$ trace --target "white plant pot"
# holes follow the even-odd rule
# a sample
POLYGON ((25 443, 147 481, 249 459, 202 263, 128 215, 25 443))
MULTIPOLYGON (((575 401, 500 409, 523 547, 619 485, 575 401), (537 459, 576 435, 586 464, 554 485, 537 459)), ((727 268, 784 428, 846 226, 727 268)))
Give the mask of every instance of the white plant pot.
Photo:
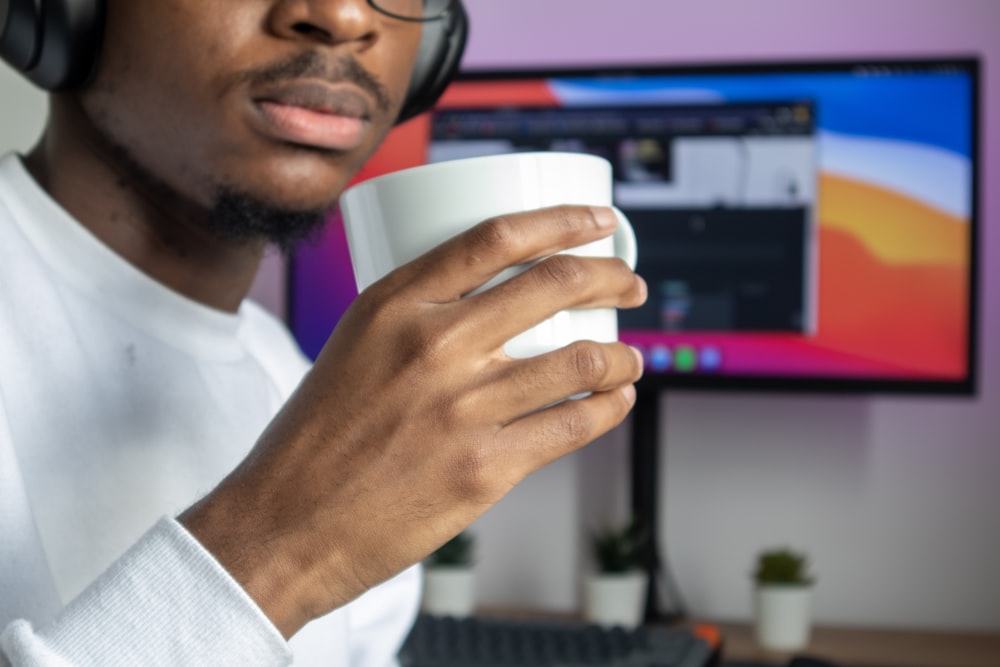
POLYGON ((425 612, 436 615, 461 617, 472 615, 475 605, 475 582, 473 569, 465 567, 434 567, 424 569, 424 586, 422 598, 422 608, 425 612))
POLYGON ((808 646, 811 626, 811 586, 779 585, 755 587, 754 596, 754 611, 756 639, 759 645, 765 649, 778 652, 795 652, 808 646))
POLYGON ((627 628, 635 628, 642 623, 647 586, 647 576, 645 572, 636 571, 624 573, 601 573, 589 575, 584 582, 584 617, 586 621, 606 626, 621 626, 627 628))

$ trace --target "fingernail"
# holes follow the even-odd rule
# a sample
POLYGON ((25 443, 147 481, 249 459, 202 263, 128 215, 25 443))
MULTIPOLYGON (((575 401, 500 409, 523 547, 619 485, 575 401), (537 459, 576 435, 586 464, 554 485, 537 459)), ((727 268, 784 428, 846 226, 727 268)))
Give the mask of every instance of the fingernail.
POLYGON ((605 229, 610 229, 616 227, 618 222, 617 216, 611 208, 603 207, 594 207, 593 209, 594 218, 599 228, 605 229))
POLYGON ((637 361, 639 371, 639 375, 640 379, 644 374, 645 370, 645 357, 641 350, 633 346, 632 349, 637 361))
POLYGON ((628 403, 634 403, 636 399, 636 390, 634 386, 630 384, 622 386, 620 390, 623 396, 628 403))
POLYGON ((637 274, 636 277, 638 281, 641 301, 643 303, 645 303, 648 297, 648 284, 642 277, 637 274))

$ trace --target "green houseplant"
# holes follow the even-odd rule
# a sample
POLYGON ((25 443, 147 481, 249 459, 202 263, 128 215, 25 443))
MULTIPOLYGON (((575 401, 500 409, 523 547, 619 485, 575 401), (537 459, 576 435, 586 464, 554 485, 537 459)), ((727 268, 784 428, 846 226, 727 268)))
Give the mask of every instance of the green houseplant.
POLYGON ((612 526, 596 532, 592 536, 593 555, 599 571, 607 573, 622 573, 642 569, 645 563, 648 541, 647 533, 637 520, 633 519, 620 526, 612 526))
POLYGON ((775 585, 808 586, 814 582, 808 571, 808 558, 804 555, 785 548, 763 551, 758 557, 756 568, 753 576, 758 585, 775 585))
POLYGON ((808 645, 810 632, 810 605, 814 577, 810 574, 808 556, 788 548, 775 548, 762 551, 758 556, 752 577, 754 582, 754 615, 756 639, 764 649, 781 652, 791 652, 800 650, 808 645))
POLYGON ((467 531, 463 531, 452 538, 432 553, 425 561, 422 606, 425 612, 436 615, 460 617, 469 615, 474 611, 475 601, 474 558, 475 537, 467 531))
POLYGON ((469 533, 463 531, 452 538, 432 553, 427 562, 427 567, 472 567, 474 563, 474 550, 475 538, 469 533))
POLYGON ((587 576, 584 583, 584 616, 587 621, 609 626, 636 627, 642 620, 648 576, 645 568, 649 544, 648 531, 635 520, 631 519, 624 523, 607 527, 591 534, 591 547, 596 571, 587 576))

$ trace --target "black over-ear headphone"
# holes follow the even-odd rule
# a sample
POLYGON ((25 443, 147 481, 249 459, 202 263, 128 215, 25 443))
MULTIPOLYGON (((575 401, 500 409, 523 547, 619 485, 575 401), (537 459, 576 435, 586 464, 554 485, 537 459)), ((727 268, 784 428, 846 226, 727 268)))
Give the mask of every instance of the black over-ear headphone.
MULTIPOLYGON (((93 73, 97 63, 104 22, 105 0, 0 0, 0 58, 45 90, 67 89, 83 85, 93 73)), ((402 122, 431 108, 457 72, 468 34, 468 16, 460 0, 453 0, 447 14, 441 19, 426 22, 406 99, 397 122, 402 122)))
POLYGON ((458 70, 461 58, 465 48, 469 27, 468 17, 461 0, 452 0, 447 15, 437 20, 428 21, 423 24, 423 32, 406 99, 397 121, 402 122, 432 108, 458 70))
POLYGON ((95 66, 104 20, 104 0, 0 0, 0 56, 13 67, 42 88, 51 90, 70 87, 84 83, 95 66))

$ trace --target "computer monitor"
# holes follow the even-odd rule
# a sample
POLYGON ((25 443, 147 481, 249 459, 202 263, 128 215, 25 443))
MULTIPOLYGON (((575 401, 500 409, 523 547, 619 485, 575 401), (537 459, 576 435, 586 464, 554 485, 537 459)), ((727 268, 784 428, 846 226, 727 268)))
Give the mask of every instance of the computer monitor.
MULTIPOLYGON (((651 292, 645 307, 620 313, 620 338, 645 352, 645 388, 762 389, 973 394, 976 388, 978 111, 979 65, 975 57, 956 58, 753 63, 695 66, 465 72, 450 86, 435 112, 398 127, 357 179, 427 162, 514 151, 541 150, 583 151, 604 156, 613 164, 615 202, 633 222, 639 242, 639 270, 651 292)), ((322 238, 298 251, 289 263, 289 316, 292 329, 308 355, 315 355, 356 293, 342 230, 334 213, 322 238)))

